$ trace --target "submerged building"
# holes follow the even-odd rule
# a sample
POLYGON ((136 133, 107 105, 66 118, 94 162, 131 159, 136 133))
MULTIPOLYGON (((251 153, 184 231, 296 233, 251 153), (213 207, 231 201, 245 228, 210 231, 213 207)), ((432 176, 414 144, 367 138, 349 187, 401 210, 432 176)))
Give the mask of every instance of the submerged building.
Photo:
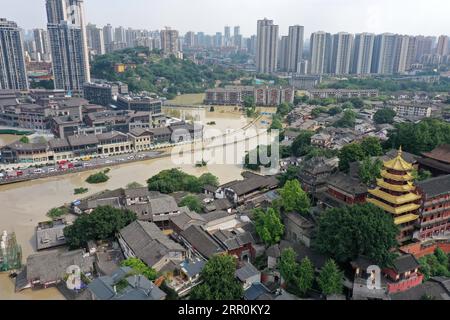
POLYGON ((401 147, 396 157, 383 163, 384 167, 381 173, 382 178, 377 180, 377 188, 368 190, 369 194, 367 201, 379 207, 388 213, 392 214, 394 218, 394 223, 400 228, 400 234, 398 238, 399 242, 405 242, 413 239, 414 232, 419 216, 419 210, 421 206, 421 196, 416 192, 416 188, 413 183, 414 178, 412 174, 413 166, 403 159, 401 147))

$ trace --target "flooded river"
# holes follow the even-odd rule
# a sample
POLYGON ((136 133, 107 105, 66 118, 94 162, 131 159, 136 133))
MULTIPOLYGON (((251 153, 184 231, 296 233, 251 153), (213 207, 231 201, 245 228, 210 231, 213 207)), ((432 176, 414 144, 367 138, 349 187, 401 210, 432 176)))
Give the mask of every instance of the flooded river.
POLYGON ((20 139, 21 137, 22 136, 16 135, 4 134, 0 134, 0 147, 2 147, 20 139))

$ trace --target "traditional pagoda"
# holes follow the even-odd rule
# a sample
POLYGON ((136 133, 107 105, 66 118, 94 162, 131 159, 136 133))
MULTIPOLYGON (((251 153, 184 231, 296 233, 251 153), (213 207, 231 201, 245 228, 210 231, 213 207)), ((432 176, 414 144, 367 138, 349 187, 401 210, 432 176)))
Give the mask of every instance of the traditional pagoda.
POLYGON ((399 226, 400 230, 400 234, 398 238, 399 242, 404 242, 412 239, 416 223, 419 217, 419 212, 421 197, 416 191, 416 188, 413 183, 414 178, 411 173, 413 168, 412 164, 405 161, 402 157, 402 149, 400 148, 396 157, 388 161, 383 162, 384 167, 381 173, 382 178, 377 180, 377 188, 368 191, 369 195, 367 201, 379 207, 385 211, 393 215, 395 224, 399 226))

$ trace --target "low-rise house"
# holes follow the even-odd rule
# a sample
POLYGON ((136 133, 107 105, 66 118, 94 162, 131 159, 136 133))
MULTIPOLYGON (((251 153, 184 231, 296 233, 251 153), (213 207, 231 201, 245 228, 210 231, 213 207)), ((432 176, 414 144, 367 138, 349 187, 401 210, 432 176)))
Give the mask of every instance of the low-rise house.
POLYGON ((49 147, 47 143, 25 143, 17 141, 1 148, 0 149, 1 156, 0 161, 4 163, 27 163, 31 164, 46 163, 53 157, 53 151, 49 147))
POLYGON ((307 192, 314 195, 319 192, 326 190, 327 186, 328 177, 337 170, 337 163, 339 162, 334 159, 327 159, 323 157, 314 157, 309 160, 303 162, 301 166, 301 170, 299 172, 298 177, 301 183, 303 189, 307 192))
POLYGON ((169 223, 170 217, 175 216, 180 214, 180 210, 174 198, 170 196, 157 193, 155 193, 147 198, 146 202, 138 202, 134 204, 128 205, 125 208, 132 211, 136 213, 139 220, 145 221, 149 221, 153 222, 163 229, 168 227, 169 223))
POLYGON ((148 132, 150 133, 151 137, 152 144, 164 143, 168 143, 171 142, 172 132, 168 127, 160 127, 162 128, 157 128, 149 129, 148 132))
POLYGON ((191 290, 202 282, 201 273, 207 261, 197 258, 192 259, 184 261, 180 264, 179 275, 170 277, 167 282, 169 287, 173 289, 177 293, 179 297, 183 297, 189 294, 191 290))
POLYGON ((165 300, 167 294, 160 289, 156 285, 141 274, 136 275, 130 267, 121 267, 114 272, 111 276, 103 276, 98 278, 91 282, 88 286, 91 296, 93 300, 165 300))
POLYGON ((320 133, 313 135, 311 138, 311 145, 321 148, 325 148, 326 149, 331 147, 332 141, 332 136, 328 134, 324 133, 320 133))
POLYGON ((252 301, 261 300, 266 301, 273 300, 273 296, 271 291, 265 286, 261 283, 254 283, 244 291, 244 300, 252 301))
POLYGON ((387 289, 389 294, 405 291, 410 289, 421 284, 423 280, 423 276, 419 271, 420 264, 414 256, 410 254, 405 255, 401 256, 394 261, 392 266, 383 270, 383 274, 385 274, 389 281, 387 285, 387 289))
POLYGON ((118 232, 118 240, 126 258, 139 258, 148 266, 158 271, 162 269, 167 263, 178 263, 184 260, 186 252, 184 248, 164 234, 154 223, 142 221, 135 221, 118 232))
POLYGON ((352 293, 352 300, 389 300, 389 296, 387 292, 387 281, 385 277, 380 276, 380 280, 379 287, 375 287, 376 283, 376 276, 373 271, 368 268, 370 267, 378 265, 372 261, 364 256, 361 256, 356 259, 350 262, 351 265, 354 271, 354 275, 352 293), (367 284, 371 283, 375 286, 371 288, 367 284))
POLYGON ((98 142, 98 153, 105 155, 116 155, 120 154, 129 153, 133 151, 133 143, 129 139, 128 135, 117 131, 111 131, 97 135, 98 142))
POLYGON ((217 230, 209 232, 212 237, 224 248, 225 248, 228 254, 236 257, 240 261, 252 261, 255 257, 255 249, 253 248, 253 244, 255 241, 252 236, 251 233, 239 228, 231 228, 233 229, 221 230, 217 230))
POLYGON ((192 255, 201 257, 204 259, 209 259, 216 255, 221 254, 225 254, 226 250, 220 246, 218 242, 213 239, 201 226, 195 225, 191 225, 190 227, 180 233, 180 238, 183 243, 188 249, 192 255))
POLYGON ((52 248, 61 246, 66 244, 66 240, 64 234, 64 230, 67 225, 64 219, 59 219, 51 221, 38 223, 36 230, 36 247, 38 251, 40 250, 52 248))
POLYGON ((319 200, 319 205, 322 205, 326 208, 340 207, 341 206, 366 203, 368 189, 367 185, 363 183, 357 178, 350 175, 339 172, 328 177, 327 186, 327 190, 318 194, 317 197, 319 200))
POLYGON ((102 192, 75 202, 72 205, 73 211, 78 214, 85 213, 89 214, 96 208, 102 206, 110 206, 118 209, 123 208, 125 204, 123 200, 124 194, 124 189, 120 188, 111 191, 109 190, 102 192))
POLYGON ((422 153, 422 158, 419 158, 418 161, 422 169, 430 170, 433 174, 437 175, 450 174, 450 144, 444 144, 437 147, 433 150, 429 152, 422 153))
POLYGON ((247 262, 243 262, 236 271, 235 274, 236 278, 241 282, 245 291, 249 288, 254 284, 262 283, 261 282, 261 272, 254 266, 251 263, 247 262))
POLYGON ((59 250, 46 251, 28 256, 26 266, 20 275, 19 274, 16 280, 16 289, 21 290, 27 288, 46 288, 50 286, 55 285, 63 281, 68 274, 68 268, 72 266, 78 266, 82 274, 89 274, 93 272, 93 258, 80 249, 78 250, 64 252, 59 250))
POLYGON ((284 214, 285 234, 286 240, 290 241, 294 243, 301 243, 308 247, 312 246, 310 245, 315 232, 315 225, 313 222, 297 213, 289 213, 285 215, 284 214))
POLYGON ((395 293, 390 295, 391 300, 406 300, 415 301, 427 299, 432 300, 450 300, 450 278, 446 277, 432 277, 431 279, 410 289, 406 291, 395 293))
POLYGON ((179 234, 183 231, 189 228, 190 226, 195 225, 201 226, 206 224, 206 219, 201 215, 195 212, 190 210, 186 207, 180 209, 180 214, 175 216, 170 217, 170 229, 174 231, 177 234, 179 234))
POLYGON ((242 204, 263 193, 270 190, 277 188, 279 182, 277 178, 273 176, 261 176, 256 174, 250 173, 245 173, 247 174, 244 180, 238 181, 233 181, 221 186, 216 194, 216 198, 228 198, 232 202, 237 205, 242 204))

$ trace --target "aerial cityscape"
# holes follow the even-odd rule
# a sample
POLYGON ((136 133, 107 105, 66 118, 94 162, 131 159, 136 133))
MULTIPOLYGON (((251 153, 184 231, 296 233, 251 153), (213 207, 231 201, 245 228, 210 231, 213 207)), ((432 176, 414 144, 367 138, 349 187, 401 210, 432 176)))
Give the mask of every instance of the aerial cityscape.
MULTIPOLYGON (((0 300, 175 300, 187 302, 179 314, 200 314, 203 309, 189 309, 188 301, 238 301, 243 302, 309 300, 450 300, 450 42, 449 25, 442 25, 438 34, 407 34, 372 23, 373 29, 358 29, 357 21, 346 33, 331 19, 315 30, 300 18, 294 24, 271 10, 254 19, 252 14, 240 25, 233 19, 218 32, 211 26, 202 31, 198 22, 180 19, 180 25, 156 25, 149 17, 147 29, 123 25, 116 16, 102 16, 110 23, 100 24, 93 18, 98 0, 39 0, 35 21, 21 16, 23 9, 10 0, 0 0, 0 7, 10 6, 0 17, 0 300)), ((425 30, 436 30, 440 22, 438 14, 425 30)), ((226 16, 226 6, 217 5, 215 15, 226 16)), ((183 12, 186 1, 170 0, 180 5, 172 10, 183 12)), ((127 2, 135 10, 145 10, 134 1, 127 2)), ((372 8, 375 21, 383 13, 372 8)), ((243 307, 232 312, 248 314, 243 307)), ((205 308, 208 318, 214 312, 205 308)))

